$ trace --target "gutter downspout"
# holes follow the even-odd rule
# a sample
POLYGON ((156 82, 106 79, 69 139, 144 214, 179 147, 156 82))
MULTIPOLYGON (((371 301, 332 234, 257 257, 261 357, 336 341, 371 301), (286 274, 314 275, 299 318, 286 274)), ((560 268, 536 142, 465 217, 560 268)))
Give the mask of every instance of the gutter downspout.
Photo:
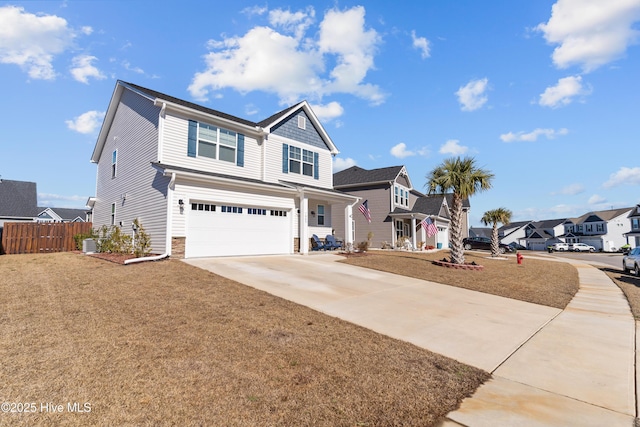
POLYGON ((167 190, 167 219, 166 234, 165 253, 155 256, 143 257, 125 260, 124 264, 126 265, 134 263, 149 261, 154 261, 166 258, 171 255, 171 236, 170 229, 171 231, 172 211, 173 189, 175 182, 176 176, 175 172, 171 174, 171 178, 167 190))

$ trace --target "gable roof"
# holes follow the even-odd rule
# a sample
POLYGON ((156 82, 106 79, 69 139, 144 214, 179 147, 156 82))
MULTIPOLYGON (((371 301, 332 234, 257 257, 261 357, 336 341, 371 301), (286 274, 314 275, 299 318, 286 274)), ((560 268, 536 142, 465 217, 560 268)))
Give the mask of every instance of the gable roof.
POLYGON ((404 166, 394 166, 369 170, 364 169, 357 166, 353 166, 351 167, 333 174, 333 183, 335 188, 361 185, 366 184, 379 184, 394 181, 403 170, 405 170, 404 166))
POLYGON ((35 182, 17 181, 2 179, 0 182, 0 217, 16 217, 23 218, 36 217, 38 213, 37 204, 37 188, 35 182))
POLYGON ((38 217, 44 213, 48 210, 52 211, 56 215, 63 221, 72 221, 79 217, 84 221, 86 218, 87 209, 60 208, 48 207, 38 207, 38 217))
POLYGON ((633 210, 632 206, 626 208, 612 209, 608 210, 596 211, 589 212, 579 217, 570 220, 575 224, 579 224, 587 222, 594 222, 600 220, 605 221, 609 221, 628 212, 633 210))
POLYGON ((315 127, 333 155, 338 154, 337 148, 320 123, 307 101, 303 101, 276 113, 260 122, 255 122, 232 115, 188 101, 131 83, 118 80, 113 93, 91 158, 92 162, 97 163, 99 159, 106 140, 107 134, 115 115, 122 94, 125 89, 130 90, 148 99, 158 106, 164 106, 184 110, 188 110, 215 117, 234 124, 243 128, 245 132, 254 135, 265 135, 265 131, 300 109, 304 109, 315 127))
POLYGON ((538 221, 532 222, 533 227, 540 230, 545 229, 554 228, 559 225, 561 225, 565 223, 567 219, 565 218, 561 218, 563 219, 554 219, 538 221))

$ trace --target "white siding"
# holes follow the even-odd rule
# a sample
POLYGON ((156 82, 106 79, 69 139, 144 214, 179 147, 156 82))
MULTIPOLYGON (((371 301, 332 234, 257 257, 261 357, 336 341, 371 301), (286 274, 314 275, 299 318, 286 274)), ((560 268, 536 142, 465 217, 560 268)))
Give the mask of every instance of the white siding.
POLYGON ((265 141, 267 153, 266 163, 267 173, 266 179, 271 182, 276 182, 280 180, 285 181, 298 183, 311 186, 329 189, 333 188, 332 177, 332 158, 331 154, 328 150, 324 150, 299 142, 278 136, 270 135, 267 141, 265 141), (288 144, 315 152, 319 153, 319 179, 314 179, 314 177, 300 174, 283 173, 282 169, 283 153, 282 148, 283 144, 288 144))
POLYGON ((127 234, 132 234, 131 222, 137 217, 150 236, 153 253, 164 253, 166 241, 166 196, 169 179, 163 176, 150 165, 157 160, 157 132, 159 108, 154 106, 152 102, 128 90, 124 90, 98 163, 96 193, 93 221, 94 229, 111 223, 111 204, 116 202, 116 224, 122 223, 122 231, 127 234), (118 150, 116 178, 112 178, 111 173, 112 154, 113 150, 118 150))
MULTIPOLYGON (((188 157, 187 152, 188 126, 188 118, 167 113, 165 119, 164 126, 162 163, 174 166, 179 166, 196 170, 247 178, 262 179, 262 148, 256 139, 245 134, 244 151, 244 166, 241 167, 229 162, 203 157, 188 157)), ((233 129, 227 125, 218 124, 212 119, 208 123, 240 133, 243 133, 241 129, 233 129)))

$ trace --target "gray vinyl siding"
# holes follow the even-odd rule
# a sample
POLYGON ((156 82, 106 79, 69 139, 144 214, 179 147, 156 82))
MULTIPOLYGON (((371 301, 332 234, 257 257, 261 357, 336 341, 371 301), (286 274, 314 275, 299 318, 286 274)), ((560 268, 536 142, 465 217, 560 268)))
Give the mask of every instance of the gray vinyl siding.
POLYGON ((157 161, 158 117, 160 109, 149 100, 129 90, 124 90, 98 163, 96 193, 93 221, 95 229, 105 225, 109 226, 111 222, 111 205, 116 202, 116 224, 122 223, 122 232, 132 235, 132 222, 137 217, 151 239, 152 252, 160 254, 165 252, 166 238, 166 228, 167 188, 169 180, 151 166, 151 162, 157 161), (117 149, 117 170, 115 179, 111 175, 112 153, 117 149))
POLYGON ((252 179, 262 179, 262 147, 255 138, 247 135, 239 128, 234 129, 229 124, 217 123, 214 117, 209 120, 196 120, 198 121, 244 134, 244 163, 242 167, 233 163, 205 157, 191 157, 187 156, 188 129, 189 117, 167 113, 164 122, 163 148, 161 162, 174 166, 179 166, 201 171, 211 172, 252 179))
POLYGON ((296 114, 292 115, 272 129, 270 134, 284 137, 290 139, 322 149, 327 150, 328 148, 317 129, 313 126, 312 122, 304 111, 305 110, 299 110, 296 114), (298 126, 298 116, 303 116, 306 121, 306 125, 305 129, 300 129, 298 126))
MULTIPOLYGON (((372 189, 351 191, 345 191, 349 194, 361 197, 361 201, 354 206, 353 211, 353 217, 355 221, 355 236, 354 245, 360 242, 367 241, 368 232, 373 232, 374 235, 371 241, 373 248, 381 248, 384 241, 392 245, 394 233, 393 222, 388 219, 391 203, 391 195, 389 187, 372 189), (368 206, 371 212, 371 223, 368 223, 364 216, 359 210, 360 204, 368 199, 368 206)), ((332 210, 332 223, 336 231, 336 236, 340 238, 344 237, 344 213, 339 208, 332 210)))

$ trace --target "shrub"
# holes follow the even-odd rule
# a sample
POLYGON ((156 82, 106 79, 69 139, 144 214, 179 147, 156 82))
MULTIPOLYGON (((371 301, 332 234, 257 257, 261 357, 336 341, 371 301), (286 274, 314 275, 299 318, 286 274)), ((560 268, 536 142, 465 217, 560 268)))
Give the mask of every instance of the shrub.
POLYGON ((150 253, 150 249, 151 241, 150 237, 145 231, 138 218, 136 218, 133 223, 137 230, 135 234, 135 240, 133 246, 133 253, 138 257, 146 256, 150 253))
POLYGON ((362 241, 364 242, 359 242, 357 245, 358 249, 360 252, 364 252, 368 250, 369 244, 369 242, 367 241, 362 241))

